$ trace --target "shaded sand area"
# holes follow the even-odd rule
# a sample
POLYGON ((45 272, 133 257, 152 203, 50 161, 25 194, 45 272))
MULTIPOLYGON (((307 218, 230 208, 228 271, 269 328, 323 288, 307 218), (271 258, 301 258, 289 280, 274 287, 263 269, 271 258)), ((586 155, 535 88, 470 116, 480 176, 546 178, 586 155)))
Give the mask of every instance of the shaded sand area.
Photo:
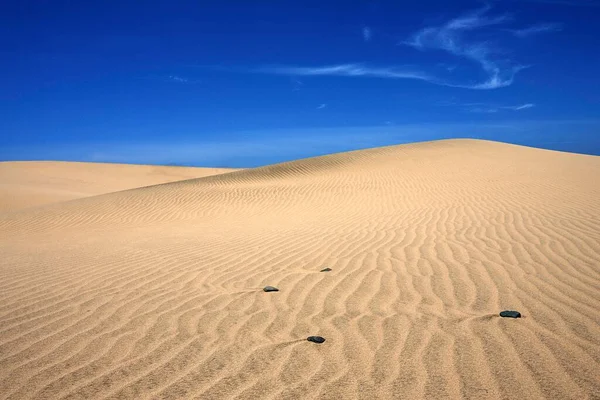
POLYGON ((188 399, 599 399, 600 391, 600 158, 477 140, 445 140, 344 153, 96 196, 0 215, 0 397, 4 399, 188 399), (498 317, 501 310, 518 310, 524 317, 517 319, 498 317), (325 337, 324 344, 305 340, 312 335, 325 337), (280 290, 265 292, 267 284, 280 290))
POLYGON ((118 191, 186 179, 196 178, 234 171, 236 169, 204 168, 141 165, 97 163, 65 162, 48 161, 26 161, 22 162, 0 162, 0 212, 9 211, 118 191))

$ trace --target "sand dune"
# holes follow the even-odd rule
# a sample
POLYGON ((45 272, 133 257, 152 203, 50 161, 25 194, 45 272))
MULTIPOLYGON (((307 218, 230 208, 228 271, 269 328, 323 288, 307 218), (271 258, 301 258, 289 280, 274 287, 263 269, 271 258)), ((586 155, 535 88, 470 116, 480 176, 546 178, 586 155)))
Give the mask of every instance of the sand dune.
POLYGON ((350 152, 90 197, 25 210, 0 213, 0 398, 7 399, 161 398, 244 399, 599 399, 600 391, 600 158, 476 140, 446 140, 350 152), (524 317, 519 319, 499 318, 501 310, 519 310, 524 317), (310 334, 327 338, 323 345, 305 341, 310 334), (262 292, 265 285, 278 287, 280 292, 262 292))
POLYGON ((27 161, 25 162, 0 162, 0 212, 15 210, 128 189, 187 179, 196 178, 235 171, 235 169, 177 167, 165 166, 68 162, 42 161, 27 161))

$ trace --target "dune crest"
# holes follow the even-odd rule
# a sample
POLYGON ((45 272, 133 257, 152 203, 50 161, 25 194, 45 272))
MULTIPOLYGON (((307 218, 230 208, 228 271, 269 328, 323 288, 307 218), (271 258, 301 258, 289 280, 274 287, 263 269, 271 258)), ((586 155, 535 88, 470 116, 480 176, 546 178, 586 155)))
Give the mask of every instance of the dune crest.
POLYGON ((148 398, 249 399, 351 399, 355 398, 424 399, 600 399, 600 157, 556 152, 480 140, 445 140, 335 154, 257 168, 110 193, 0 214, 0 399, 148 398), (519 310, 521 318, 500 318, 502 310, 519 310), (307 341, 312 336, 323 336, 324 342, 307 341), (274 286, 278 291, 264 292, 266 286, 274 286))
POLYGON ((112 192, 169 182, 213 175, 236 171, 236 169, 214 168, 201 168, 122 164, 45 161, 20 161, 18 162, 0 162, 0 212, 12 211, 112 192))

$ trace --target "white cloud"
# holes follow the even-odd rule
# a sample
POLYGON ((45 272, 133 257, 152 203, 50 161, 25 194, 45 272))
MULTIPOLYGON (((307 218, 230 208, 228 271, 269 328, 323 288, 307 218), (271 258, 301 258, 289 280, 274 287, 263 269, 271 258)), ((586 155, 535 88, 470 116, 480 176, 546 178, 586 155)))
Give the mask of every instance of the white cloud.
POLYGON ((528 66, 515 66, 510 69, 511 74, 509 79, 505 77, 501 76, 501 72, 495 65, 489 64, 485 65, 486 71, 490 70, 490 75, 489 79, 483 82, 470 84, 466 83, 453 82, 441 79, 422 71, 395 66, 389 67, 377 67, 351 63, 353 64, 346 64, 308 67, 294 66, 279 66, 263 67, 253 70, 255 72, 296 76, 333 76, 356 77, 369 77, 395 79, 411 79, 424 81, 439 85, 458 88, 473 89, 494 89, 510 85, 513 81, 513 77, 518 71, 528 66))
MULTIPOLYGON (((469 12, 438 25, 426 27, 416 32, 400 43, 423 52, 434 51, 443 51, 453 56, 458 60, 468 61, 480 69, 483 77, 478 80, 465 81, 449 76, 457 76, 455 72, 458 68, 456 61, 441 74, 434 72, 437 67, 448 64, 438 62, 428 68, 398 65, 376 66, 360 63, 345 63, 329 65, 305 66, 284 65, 274 66, 266 66, 244 71, 249 72, 275 74, 294 76, 323 76, 366 77, 392 79, 408 79, 419 80, 442 86, 479 90, 490 90, 512 85, 517 74, 529 66, 520 64, 507 57, 508 52, 501 50, 490 41, 477 41, 472 38, 479 33, 475 31, 512 22, 510 14, 489 15, 490 5, 485 7, 469 12)), ((519 36, 525 36, 560 29, 560 24, 541 24, 521 29, 503 29, 519 36)), ((370 28, 363 26, 363 38, 368 41, 371 36, 370 28)), ((462 65, 459 71, 464 73, 465 69, 462 65)))
POLYGON ((465 104, 460 104, 460 106, 465 107, 467 111, 477 113, 496 113, 503 110, 519 111, 528 109, 534 107, 535 105, 531 103, 527 103, 519 105, 499 106, 495 105, 491 105, 483 103, 467 103, 465 104))
POLYGON ((471 12, 451 20, 439 26, 432 26, 422 29, 414 34, 407 40, 402 43, 422 51, 435 50, 441 50, 456 56, 468 59, 478 64, 488 77, 485 81, 466 86, 473 89, 493 89, 511 85, 517 72, 526 67, 506 60, 499 61, 494 57, 497 51, 489 42, 471 42, 465 36, 465 32, 485 27, 507 23, 512 19, 506 14, 492 17, 485 15, 489 10, 489 6, 471 12))
POLYGON ((301 76, 337 76, 356 77, 363 76, 367 77, 416 79, 425 80, 431 80, 432 78, 420 72, 396 67, 371 67, 360 64, 351 64, 344 64, 324 66, 309 67, 291 66, 281 66, 263 67, 256 70, 256 72, 301 76))
POLYGON ((362 33, 364 41, 367 42, 371 40, 372 36, 372 32, 370 28, 365 26, 365 27, 362 28, 362 33))
POLYGON ((503 108, 516 111, 527 109, 534 107, 535 105, 531 103, 525 103, 525 104, 513 106, 505 106, 501 108, 503 108))
POLYGON ((562 24, 556 23, 544 23, 533 25, 529 27, 518 29, 509 29, 508 31, 514 35, 518 37, 527 37, 543 33, 556 32, 562 30, 562 24))
POLYGON ((297 91, 301 90, 301 89, 304 84, 299 80, 293 77, 291 78, 292 90, 293 91, 297 91))
POLYGON ((321 104, 315 108, 317 109, 320 110, 318 109, 323 109, 327 107, 327 104, 323 103, 324 104, 321 104))
POLYGON ((519 1, 536 3, 549 4, 559 5, 576 6, 581 6, 600 7, 600 2, 597 0, 513 0, 515 1, 519 1))
POLYGON ((497 113, 499 109, 495 108, 487 108, 479 107, 475 107, 473 108, 467 110, 467 111, 475 113, 497 113))
POLYGON ((189 80, 186 78, 175 75, 171 75, 167 78, 169 78, 169 80, 180 83, 189 83, 189 80))

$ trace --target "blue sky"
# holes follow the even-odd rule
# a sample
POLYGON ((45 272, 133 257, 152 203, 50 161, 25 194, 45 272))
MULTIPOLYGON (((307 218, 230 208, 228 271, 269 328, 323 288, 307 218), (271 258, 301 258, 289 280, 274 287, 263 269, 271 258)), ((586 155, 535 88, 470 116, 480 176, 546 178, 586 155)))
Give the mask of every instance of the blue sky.
POLYGON ((472 137, 600 155, 600 2, 587 0, 421 1, 162 1, 21 1, 4 2, 0 11, 0 160, 68 160, 209 166, 248 167, 360 148, 452 137, 472 137))

